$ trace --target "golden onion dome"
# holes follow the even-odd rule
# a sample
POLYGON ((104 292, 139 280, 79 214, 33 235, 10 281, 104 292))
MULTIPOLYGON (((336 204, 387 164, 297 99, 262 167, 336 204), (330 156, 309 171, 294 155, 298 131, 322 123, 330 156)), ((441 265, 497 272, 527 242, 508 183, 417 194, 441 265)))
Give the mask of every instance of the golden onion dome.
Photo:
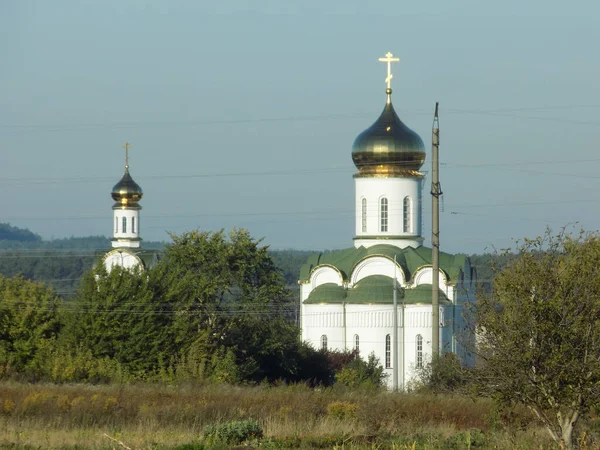
POLYGON ((143 195, 143 192, 141 188, 132 178, 129 172, 129 167, 126 165, 125 173, 119 182, 112 189, 111 195, 116 204, 112 207, 138 207, 138 203, 141 199, 143 195))
POLYGON ((418 172, 424 162, 426 157, 424 144, 419 135, 409 128, 400 120, 393 107, 391 100, 391 89, 387 89, 388 100, 382 113, 372 126, 361 133, 355 140, 352 147, 352 158, 355 165, 359 170, 359 175, 422 175, 418 172))

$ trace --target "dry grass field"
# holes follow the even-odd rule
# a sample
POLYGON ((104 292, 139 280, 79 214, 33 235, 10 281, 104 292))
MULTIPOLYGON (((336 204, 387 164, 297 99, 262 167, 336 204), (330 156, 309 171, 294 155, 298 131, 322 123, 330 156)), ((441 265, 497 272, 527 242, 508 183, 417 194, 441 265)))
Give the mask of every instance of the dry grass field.
POLYGON ((524 410, 498 411, 490 400, 454 396, 399 394, 376 391, 329 389, 311 389, 303 385, 267 387, 236 387, 223 385, 187 386, 147 385, 100 386, 3 383, 0 387, 0 448, 21 449, 176 449, 233 448, 233 444, 215 441, 208 442, 203 434, 206 426, 255 419, 262 429, 263 437, 252 437, 242 444, 248 448, 411 449, 446 449, 479 448, 514 449, 555 448, 546 434, 524 410))

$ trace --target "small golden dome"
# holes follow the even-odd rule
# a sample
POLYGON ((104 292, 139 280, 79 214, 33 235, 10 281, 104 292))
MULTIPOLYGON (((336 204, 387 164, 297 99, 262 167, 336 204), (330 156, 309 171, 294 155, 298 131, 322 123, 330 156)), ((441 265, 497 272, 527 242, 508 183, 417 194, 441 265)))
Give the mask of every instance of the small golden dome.
POLYGON ((120 181, 113 187, 111 195, 116 204, 112 207, 138 207, 138 203, 141 199, 143 195, 143 192, 141 188, 131 177, 128 166, 127 166, 124 174, 120 181))

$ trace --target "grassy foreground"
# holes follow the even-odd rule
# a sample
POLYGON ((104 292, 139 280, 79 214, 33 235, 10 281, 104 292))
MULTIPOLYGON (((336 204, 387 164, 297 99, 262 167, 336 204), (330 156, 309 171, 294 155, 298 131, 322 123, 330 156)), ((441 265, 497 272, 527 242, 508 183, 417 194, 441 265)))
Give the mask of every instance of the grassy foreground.
POLYGON ((544 432, 523 409, 500 413, 489 399, 472 400, 466 397, 407 394, 341 389, 311 389, 303 385, 268 387, 237 387, 222 385, 195 386, 131 385, 118 386, 58 385, 3 383, 0 387, 0 448, 23 449, 104 449, 119 448, 142 449, 177 449, 232 448, 231 444, 203 441, 202 433, 207 425, 255 419, 263 430, 263 437, 251 439, 243 444, 249 448, 284 449, 289 448, 386 449, 447 449, 480 448, 515 449, 555 448, 544 432))

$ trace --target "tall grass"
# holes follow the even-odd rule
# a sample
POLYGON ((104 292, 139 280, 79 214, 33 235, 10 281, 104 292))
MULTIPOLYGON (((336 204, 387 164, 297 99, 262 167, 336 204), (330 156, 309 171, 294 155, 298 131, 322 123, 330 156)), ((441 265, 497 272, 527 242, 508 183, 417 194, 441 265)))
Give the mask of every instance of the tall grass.
POLYGON ((320 440, 319 448, 343 448, 387 448, 413 445, 417 448, 461 448, 477 433, 485 436, 485 445, 491 448, 551 448, 551 444, 525 411, 517 409, 507 415, 499 414, 490 400, 450 396, 439 396, 336 389, 312 389, 304 385, 243 387, 221 385, 187 386, 146 385, 101 386, 81 385, 32 385, 6 383, 0 385, 0 446, 31 446, 35 448, 58 448, 77 445, 86 448, 114 448, 115 442, 106 438, 105 434, 124 443, 131 448, 170 448, 199 441, 204 427, 213 424, 250 419, 258 420, 264 432, 265 440, 261 445, 266 448, 318 448, 315 439, 320 440))

